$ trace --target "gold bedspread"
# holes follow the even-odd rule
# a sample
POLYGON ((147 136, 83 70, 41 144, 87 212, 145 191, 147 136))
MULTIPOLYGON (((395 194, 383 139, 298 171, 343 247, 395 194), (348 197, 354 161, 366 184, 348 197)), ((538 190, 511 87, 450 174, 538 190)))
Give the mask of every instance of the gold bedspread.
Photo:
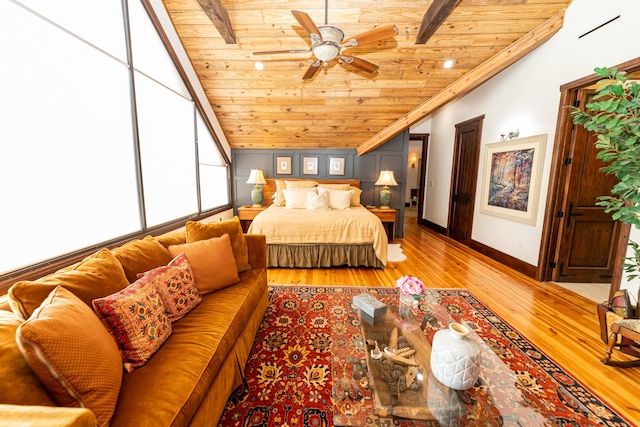
POLYGON ((379 260, 386 266, 388 243, 387 236, 380 219, 363 207, 354 207, 344 210, 321 210, 289 209, 272 205, 255 217, 248 230, 249 234, 264 234, 268 244, 308 244, 313 243, 350 244, 358 244, 371 243, 379 260))

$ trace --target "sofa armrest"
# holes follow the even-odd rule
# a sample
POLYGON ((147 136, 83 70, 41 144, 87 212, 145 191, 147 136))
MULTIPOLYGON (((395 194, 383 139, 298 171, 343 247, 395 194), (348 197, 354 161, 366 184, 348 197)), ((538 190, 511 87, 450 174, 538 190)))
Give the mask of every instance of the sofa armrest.
POLYGON ((58 427, 96 427, 97 423, 93 412, 85 408, 56 407, 40 406, 18 405, 0 404, 0 418, 2 426, 11 427, 31 427, 35 426, 58 427))
POLYGON ((248 249, 249 259, 249 263, 252 269, 266 269, 267 265, 267 257, 266 236, 259 234, 245 234, 245 238, 247 243, 248 249))

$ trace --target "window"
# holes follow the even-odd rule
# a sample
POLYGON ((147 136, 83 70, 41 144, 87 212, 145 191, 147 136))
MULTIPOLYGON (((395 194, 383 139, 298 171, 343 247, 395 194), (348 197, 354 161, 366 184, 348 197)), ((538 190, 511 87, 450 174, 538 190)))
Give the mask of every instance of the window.
POLYGON ((211 134, 140 3, 130 1, 131 41, 126 40, 124 16, 120 2, 108 2, 12 0, 0 3, 0 43, 3 53, 0 74, 3 124, 0 128, 0 198, 2 205, 0 227, 0 275, 59 256, 229 204, 229 181, 226 165, 211 134), (128 62, 126 43, 130 43, 135 71, 128 62))

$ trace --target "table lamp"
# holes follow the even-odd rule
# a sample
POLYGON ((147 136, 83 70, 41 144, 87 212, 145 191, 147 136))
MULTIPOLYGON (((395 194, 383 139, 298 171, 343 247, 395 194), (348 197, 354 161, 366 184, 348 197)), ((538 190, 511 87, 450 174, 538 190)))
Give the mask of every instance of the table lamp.
POLYGON ((379 197, 380 197, 380 209, 389 209, 391 202, 391 192, 388 185, 394 186, 398 185, 396 181, 394 176, 394 172, 389 170, 384 170, 383 172, 382 170, 378 179, 374 185, 381 185, 385 186, 381 189, 379 197))
POLYGON ((262 207, 264 198, 262 189, 259 184, 266 184, 266 181, 264 177, 263 171, 259 169, 252 169, 247 183, 251 184, 255 184, 255 186, 251 192, 251 199, 254 207, 262 207))

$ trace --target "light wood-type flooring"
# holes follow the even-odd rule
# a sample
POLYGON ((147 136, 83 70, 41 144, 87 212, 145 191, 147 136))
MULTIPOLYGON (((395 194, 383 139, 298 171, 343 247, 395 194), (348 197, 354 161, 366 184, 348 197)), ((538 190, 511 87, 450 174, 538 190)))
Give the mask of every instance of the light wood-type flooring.
MULTIPOLYGON (((590 389, 633 425, 640 425, 640 368, 621 369, 600 364, 606 346, 600 339, 595 302, 550 282, 537 282, 454 241, 417 225, 415 217, 405 219, 404 239, 395 239, 393 243, 400 243, 407 260, 402 262, 388 264, 386 269, 354 268, 300 269, 268 269, 268 284, 288 284, 380 286, 394 287, 396 279, 404 275, 412 275, 422 279, 429 288, 465 288, 572 375, 590 389)), ((613 356, 621 359, 620 352, 613 356)))

